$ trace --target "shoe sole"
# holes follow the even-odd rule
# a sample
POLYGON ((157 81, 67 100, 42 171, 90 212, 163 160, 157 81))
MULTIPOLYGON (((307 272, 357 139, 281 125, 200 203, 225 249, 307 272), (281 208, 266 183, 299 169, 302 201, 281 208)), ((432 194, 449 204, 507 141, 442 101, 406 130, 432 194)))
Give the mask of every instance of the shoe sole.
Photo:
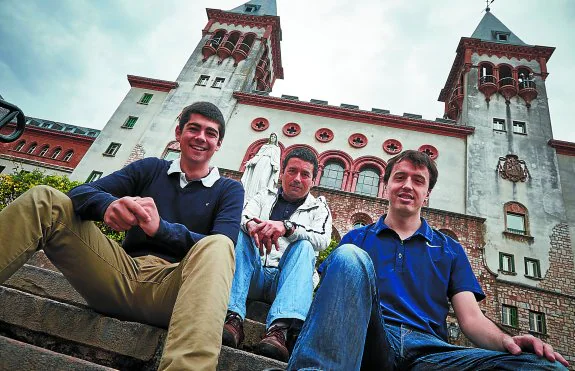
POLYGON ((282 352, 276 347, 270 344, 266 343, 260 342, 254 348, 255 353, 266 357, 275 359, 284 362, 288 362, 289 356, 282 352))

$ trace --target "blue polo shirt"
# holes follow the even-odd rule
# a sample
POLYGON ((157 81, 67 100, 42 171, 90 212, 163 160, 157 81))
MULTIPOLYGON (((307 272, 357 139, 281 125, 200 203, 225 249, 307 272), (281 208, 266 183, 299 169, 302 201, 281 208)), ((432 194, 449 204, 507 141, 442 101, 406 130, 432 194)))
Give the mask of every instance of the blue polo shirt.
POLYGON ((387 323, 404 324, 447 341, 446 317, 449 309, 449 301, 453 295, 465 291, 473 292, 477 301, 483 300, 485 296, 473 272, 464 250, 460 244, 451 238, 431 228, 423 218, 421 227, 410 237, 402 241, 397 233, 384 224, 385 214, 376 223, 353 230, 346 234, 339 244, 351 243, 361 248, 369 254, 374 264, 379 292, 379 301, 384 319, 387 323))

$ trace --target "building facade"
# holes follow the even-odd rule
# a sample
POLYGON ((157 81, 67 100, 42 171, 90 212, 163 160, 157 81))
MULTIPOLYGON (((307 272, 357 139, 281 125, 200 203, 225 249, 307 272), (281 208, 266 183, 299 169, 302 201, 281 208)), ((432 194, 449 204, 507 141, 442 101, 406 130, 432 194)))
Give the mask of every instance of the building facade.
MULTIPOLYGON (((7 174, 22 170, 29 171, 40 169, 49 174, 70 175, 99 134, 100 130, 85 128, 68 124, 35 118, 28 117, 25 131, 19 139, 12 143, 0 143, 0 173, 7 174)), ((16 125, 11 123, 0 129, 0 133, 7 135, 13 132, 16 125)))
MULTIPOLYGON (((301 101, 294 96, 273 97, 269 95, 276 80, 283 78, 280 19, 277 14, 275 1, 253 0, 229 11, 207 9, 208 22, 202 31, 203 35, 175 82, 128 75, 131 89, 71 174, 74 180, 93 179, 93 174, 106 175, 137 159, 154 156, 170 159, 178 156, 179 148, 173 134, 182 108, 195 101, 209 100, 221 108, 227 120, 226 138, 212 161, 228 175, 239 179, 245 165, 272 133, 277 133, 283 155, 303 145, 318 154, 320 169, 313 192, 327 196, 334 215, 333 238, 338 239, 355 226, 375 222, 386 210, 388 202, 384 198, 383 172, 389 159, 404 149, 415 149, 426 153, 437 162, 440 176, 424 213, 431 225, 461 242, 488 297, 481 305, 487 316, 509 333, 531 333, 551 343, 571 361, 575 361, 575 346, 571 340, 575 327, 575 249, 575 144, 553 139, 545 82, 548 76, 547 63, 555 48, 526 44, 488 10, 471 37, 461 37, 451 71, 438 99, 445 103, 445 116, 432 121, 413 114, 394 115, 383 109, 361 110, 352 104, 333 106, 322 100, 301 101)), ((448 329, 453 341, 464 343, 454 319, 450 317, 448 329)))

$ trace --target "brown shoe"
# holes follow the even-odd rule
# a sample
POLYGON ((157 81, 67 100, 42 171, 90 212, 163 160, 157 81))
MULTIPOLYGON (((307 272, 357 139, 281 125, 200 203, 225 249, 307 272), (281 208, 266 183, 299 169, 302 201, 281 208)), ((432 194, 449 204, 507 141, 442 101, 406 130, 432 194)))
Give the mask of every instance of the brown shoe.
POLYGON ((289 353, 286 344, 286 334, 288 327, 280 325, 272 325, 268 330, 262 340, 254 348, 255 353, 284 362, 287 362, 289 358, 289 353))
POLYGON ((237 313, 233 312, 228 312, 225 322, 223 330, 222 340, 222 344, 230 347, 237 348, 243 342, 244 338, 243 322, 241 318, 237 313))

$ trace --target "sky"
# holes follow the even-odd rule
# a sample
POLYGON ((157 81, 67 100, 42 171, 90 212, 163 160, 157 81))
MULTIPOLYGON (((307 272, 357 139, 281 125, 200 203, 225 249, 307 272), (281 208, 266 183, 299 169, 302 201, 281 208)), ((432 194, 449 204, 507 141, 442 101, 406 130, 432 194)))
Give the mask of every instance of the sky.
MULTIPOLYGON (((0 95, 23 110, 26 115, 81 126, 102 129, 130 88, 127 74, 174 81, 201 38, 201 31, 207 23, 206 8, 230 10, 246 2, 241 0, 166 0, 158 1, 124 0, 0 0, 0 95)), ((409 0, 357 0, 353 2, 338 0, 277 0, 283 36, 281 46, 284 80, 277 80, 272 92, 273 96, 294 95, 303 100, 315 99, 326 100, 333 105, 354 104, 367 111, 373 107, 391 110, 392 114, 415 113, 432 120, 443 115, 443 103, 436 101, 448 76, 460 37, 470 37, 484 14, 485 0, 409 0)), ((575 142, 575 132, 568 100, 575 86, 571 74, 575 58, 575 29, 575 0, 495 0, 491 6, 492 13, 527 44, 557 47, 548 64, 549 76, 546 81, 554 138, 575 142)))

